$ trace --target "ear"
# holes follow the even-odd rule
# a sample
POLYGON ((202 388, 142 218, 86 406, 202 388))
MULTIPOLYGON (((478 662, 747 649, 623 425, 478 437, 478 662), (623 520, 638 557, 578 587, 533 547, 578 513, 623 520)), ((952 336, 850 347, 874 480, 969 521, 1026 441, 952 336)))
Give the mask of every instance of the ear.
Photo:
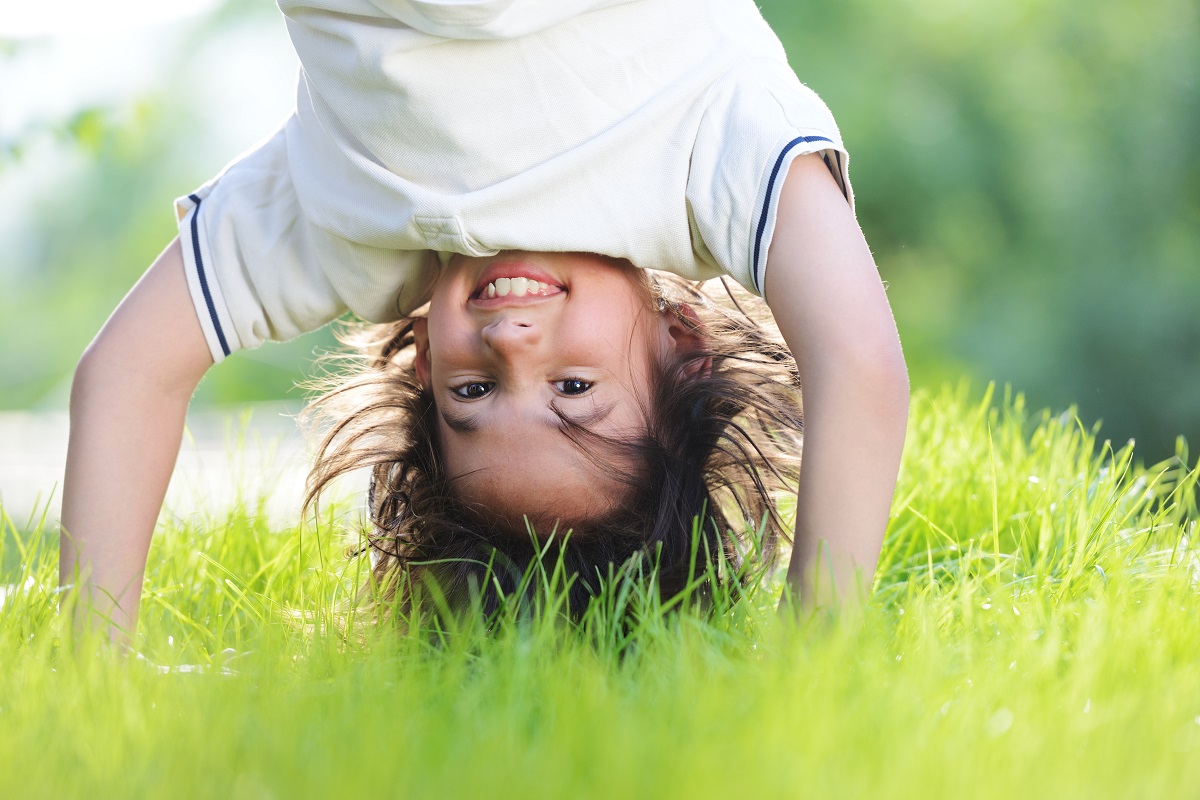
POLYGON ((428 321, 424 318, 413 319, 413 330, 415 349, 414 367, 418 381, 422 387, 428 389, 431 383, 431 371, 430 367, 428 333, 428 321))
MULTIPOLYGON (((690 305, 681 303, 669 306, 662 312, 667 335, 669 339, 669 352, 678 357, 683 357, 704 349, 705 335, 703 323, 690 305)), ((687 373, 691 377, 711 375, 712 367, 712 357, 701 360, 695 360, 688 364, 687 373)))

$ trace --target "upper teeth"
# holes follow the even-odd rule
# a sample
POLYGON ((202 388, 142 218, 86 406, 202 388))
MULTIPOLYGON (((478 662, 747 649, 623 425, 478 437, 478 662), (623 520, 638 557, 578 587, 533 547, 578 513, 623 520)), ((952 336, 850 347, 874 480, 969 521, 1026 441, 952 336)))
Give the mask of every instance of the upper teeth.
POLYGON ((504 277, 489 283, 486 288, 486 296, 489 298, 510 296, 521 297, 534 294, 548 294, 552 286, 545 283, 523 277, 510 278, 504 277))

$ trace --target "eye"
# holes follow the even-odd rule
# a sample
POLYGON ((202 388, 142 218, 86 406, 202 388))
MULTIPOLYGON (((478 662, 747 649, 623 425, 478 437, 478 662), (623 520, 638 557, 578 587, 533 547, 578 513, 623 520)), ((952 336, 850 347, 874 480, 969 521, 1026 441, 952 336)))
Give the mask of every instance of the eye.
POLYGON ((489 382, 473 381, 455 387, 451 387, 451 391, 463 399, 477 399, 485 396, 490 393, 495 384, 489 382))
POLYGON ((559 393, 566 396, 573 396, 585 394, 592 389, 593 383, 582 379, 574 378, 568 378, 554 382, 555 386, 559 393))

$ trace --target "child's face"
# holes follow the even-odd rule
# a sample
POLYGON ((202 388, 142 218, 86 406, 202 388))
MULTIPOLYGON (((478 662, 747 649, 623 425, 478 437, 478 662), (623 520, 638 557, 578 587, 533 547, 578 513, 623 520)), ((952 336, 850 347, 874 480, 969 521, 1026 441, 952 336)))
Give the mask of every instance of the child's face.
POLYGON ((489 258, 454 257, 434 286, 427 319, 416 324, 418 380, 432 391, 438 411, 438 435, 446 470, 461 497, 491 515, 516 524, 526 515, 544 532, 559 518, 565 523, 603 513, 621 501, 627 488, 583 454, 565 434, 558 413, 605 437, 629 439, 645 430, 644 406, 650 396, 651 364, 675 345, 676 334, 669 315, 654 311, 642 276, 632 267, 592 254, 504 252, 489 258))

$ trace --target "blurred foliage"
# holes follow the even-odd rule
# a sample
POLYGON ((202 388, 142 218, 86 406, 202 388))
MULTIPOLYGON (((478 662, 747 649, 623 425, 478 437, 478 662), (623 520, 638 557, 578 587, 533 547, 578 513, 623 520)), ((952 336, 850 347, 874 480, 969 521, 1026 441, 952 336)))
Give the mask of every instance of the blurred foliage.
MULTIPOLYGON (((211 75, 204 62, 227 55, 230 41, 240 36, 284 38, 277 9, 267 0, 231 0, 207 15, 176 24, 184 30, 148 88, 115 104, 85 105, 58 119, 36 119, 11 136, 0 136, 0 180, 45 175, 44 183, 23 193, 19 215, 28 224, 0 247, 0 409, 65 406, 75 361, 117 304, 175 233, 172 201, 214 175, 238 150, 213 148, 214 127, 206 108, 195 102, 200 84, 211 75)), ((197 403, 230 403, 301 396, 295 385, 317 350, 335 346, 331 333, 322 332, 311 337, 242 354, 208 374, 197 393, 197 403)), ((46 44, 37 41, 9 43, 0 53, 0 67, 46 44)), ((237 86, 220 86, 215 92, 235 94, 237 86)), ((275 52, 264 46, 264 58, 275 52)))
MULTIPOLYGON (((785 0, 760 0, 763 11, 783 40, 795 71, 831 105, 851 152, 858 213, 885 276, 916 384, 932 384, 960 374, 1015 384, 1037 405, 1078 405, 1084 419, 1103 418, 1107 436, 1139 438, 1145 457, 1170 454, 1176 434, 1200 440, 1200 164, 1200 10, 1193 0, 1148 0, 1135 4, 1024 0, 984 4, 955 0, 906 0, 885 4, 854 0, 823 4, 785 0)), ((29 227, 0 251, 0 407, 62 404, 74 360, 114 305, 173 233, 170 200, 211 176, 233 153, 206 149, 206 109, 186 107, 173 89, 132 97, 118 107, 90 107, 0 142, 0 180, 46 139, 72 140, 70 182, 29 194, 29 227)), ((236 356, 204 380, 200 401, 221 402, 277 397, 291 386, 315 346, 331 342, 325 334, 236 356)), ((275 11, 266 0, 233 0, 192 25, 189 43, 163 71, 183 76, 198 50, 268 20, 275 11)), ((0 62, 21 57, 21 47, 8 43, 0 51, 0 62)))
POLYGON ((1020 386, 1036 405, 1078 403, 1084 418, 1103 418, 1108 436, 1140 438, 1144 454, 1169 455, 1176 434, 1200 435, 1200 103, 1200 7, 1190 0, 1081 5, 1060 0, 1026 0, 981 4, 957 0, 913 0, 884 4, 850 0, 819 6, 787 0, 765 0, 762 9, 784 41, 794 70, 832 106, 851 153, 858 212, 889 289, 916 383, 930 383, 959 371, 1020 386))

